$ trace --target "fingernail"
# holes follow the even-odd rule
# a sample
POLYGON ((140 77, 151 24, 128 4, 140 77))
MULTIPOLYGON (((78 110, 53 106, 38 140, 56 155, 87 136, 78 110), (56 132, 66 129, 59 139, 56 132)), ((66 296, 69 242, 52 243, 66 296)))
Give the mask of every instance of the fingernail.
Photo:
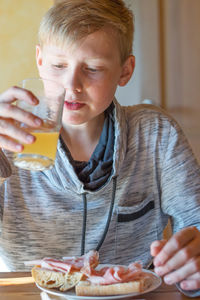
POLYGON ((43 124, 42 123, 41 119, 35 118, 34 123, 39 126, 43 124))
POLYGON ((33 142, 35 138, 31 135, 27 135, 26 137, 26 141, 32 143, 33 142))
POLYGON ((154 264, 157 268, 158 267, 162 265, 161 261, 155 258, 154 260, 154 264))
POLYGON ((32 102, 35 106, 38 102, 35 98, 32 98, 32 102))
POLYGON ((189 287, 189 286, 184 280, 183 283, 182 281, 180 285, 182 289, 188 289, 189 287))
POLYGON ((22 151, 23 150, 23 146, 19 144, 15 146, 16 151, 22 151))
POLYGON ((154 247, 159 247, 160 245, 160 241, 154 241, 153 244, 154 247))
POLYGON ((155 267, 157 268, 154 268, 155 273, 160 276, 162 276, 163 272, 161 268, 159 267, 155 267))
POLYGON ((171 278, 166 276, 165 278, 164 276, 164 279, 165 283, 171 285, 173 282, 171 278))
POLYGON ((38 104, 38 99, 34 97, 31 98, 31 99, 33 103, 34 104, 38 104))

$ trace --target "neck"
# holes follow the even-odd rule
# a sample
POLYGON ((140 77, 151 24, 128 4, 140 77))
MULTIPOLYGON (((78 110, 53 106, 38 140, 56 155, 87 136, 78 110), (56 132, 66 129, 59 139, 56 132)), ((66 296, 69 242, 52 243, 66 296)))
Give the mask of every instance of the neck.
POLYGON ((63 125, 61 132, 61 135, 64 142, 68 148, 74 160, 83 161, 87 161, 89 160, 97 145, 99 141, 101 134, 104 122, 104 114, 102 114, 102 115, 84 124, 76 125, 63 125))

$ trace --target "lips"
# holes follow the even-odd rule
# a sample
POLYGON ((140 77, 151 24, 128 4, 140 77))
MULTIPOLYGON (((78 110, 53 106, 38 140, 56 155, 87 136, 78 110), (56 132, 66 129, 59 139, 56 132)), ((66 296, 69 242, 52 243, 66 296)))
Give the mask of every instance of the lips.
POLYGON ((65 101, 64 105, 66 109, 67 108, 69 110, 78 110, 82 108, 85 104, 77 102, 71 102, 65 101))

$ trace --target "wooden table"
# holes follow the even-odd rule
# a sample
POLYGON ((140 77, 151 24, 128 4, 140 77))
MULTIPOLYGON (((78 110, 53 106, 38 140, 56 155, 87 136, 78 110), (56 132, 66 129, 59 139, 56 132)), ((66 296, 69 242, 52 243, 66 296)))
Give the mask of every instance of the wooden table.
MULTIPOLYGON (((8 273, 0 272, 0 300, 41 300, 41 292, 34 283, 30 273, 22 273, 14 272, 8 273)), ((163 283, 158 289, 150 293, 135 297, 135 298, 139 299, 152 300, 181 300, 192 299, 183 295, 177 290, 175 286, 168 286, 163 283)), ((49 299, 54 299, 58 300, 62 298, 60 298, 53 296, 49 299)), ((200 297, 197 297, 196 300, 200 300, 200 297)))

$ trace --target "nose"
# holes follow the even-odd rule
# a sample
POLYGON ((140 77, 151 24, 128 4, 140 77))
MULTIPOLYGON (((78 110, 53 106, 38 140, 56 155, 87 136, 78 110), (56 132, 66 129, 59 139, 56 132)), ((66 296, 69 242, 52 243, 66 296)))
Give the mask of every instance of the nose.
POLYGON ((68 72, 65 76, 64 81, 64 86, 66 90, 67 91, 73 93, 81 93, 83 88, 83 79, 80 71, 78 70, 68 70, 68 72))

